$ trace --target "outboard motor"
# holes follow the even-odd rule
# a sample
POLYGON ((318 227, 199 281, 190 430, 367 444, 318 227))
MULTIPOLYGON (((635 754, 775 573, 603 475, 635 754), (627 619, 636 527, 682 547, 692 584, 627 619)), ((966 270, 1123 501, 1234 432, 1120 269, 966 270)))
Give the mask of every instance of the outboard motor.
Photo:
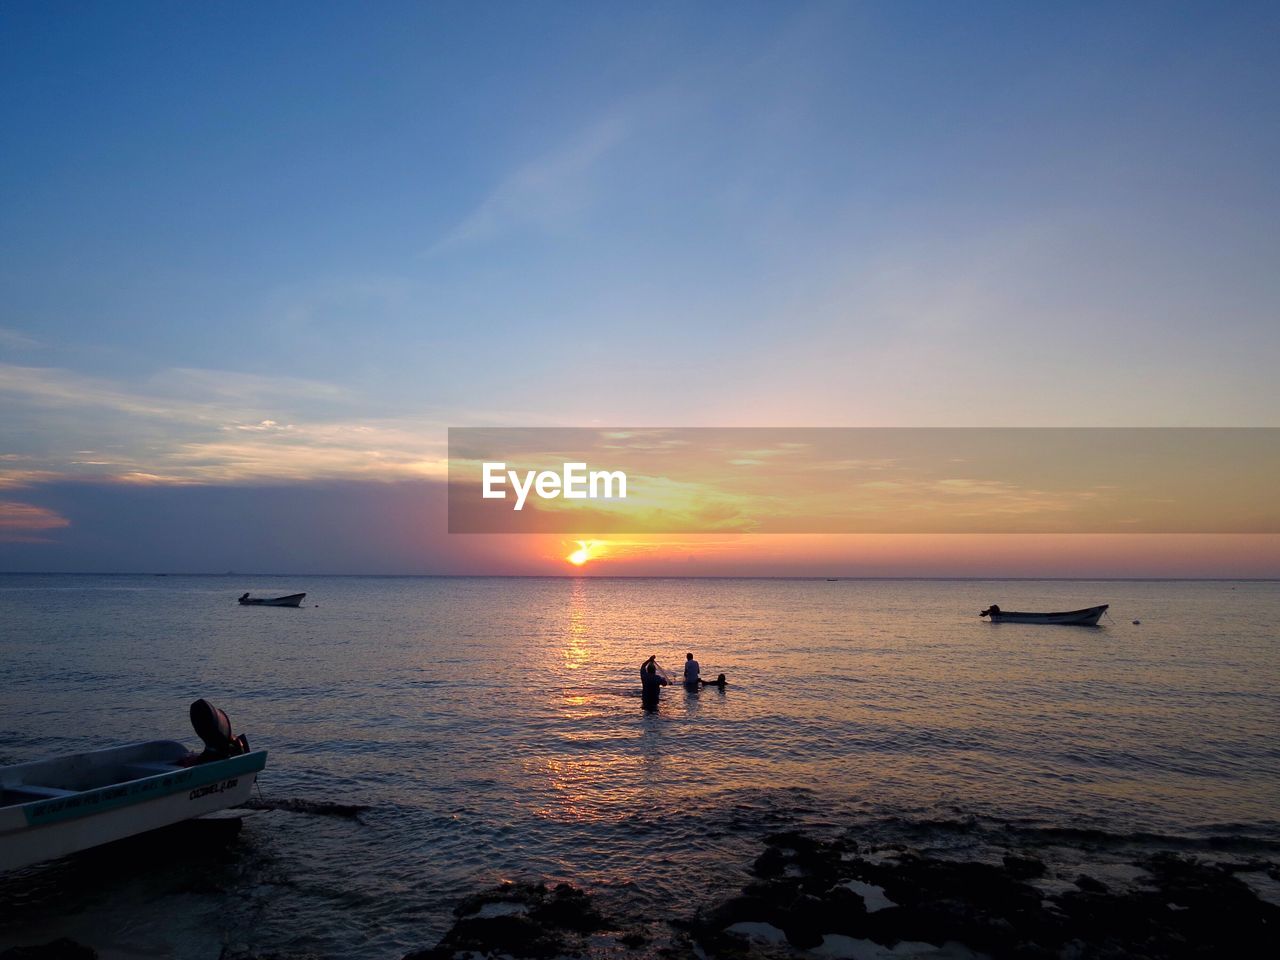
POLYGON ((190 717, 193 728, 205 745, 205 750, 196 759, 197 763, 224 759, 249 752, 248 739, 243 735, 237 736, 233 735, 231 724, 225 712, 203 699, 199 699, 190 705, 190 717))

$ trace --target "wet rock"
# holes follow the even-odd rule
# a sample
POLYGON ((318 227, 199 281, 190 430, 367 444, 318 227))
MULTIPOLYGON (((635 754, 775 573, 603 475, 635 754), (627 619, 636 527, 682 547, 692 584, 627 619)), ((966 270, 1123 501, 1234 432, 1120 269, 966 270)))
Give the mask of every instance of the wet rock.
POLYGON ((1141 864, 1151 874, 1157 895, 1143 900, 1152 915, 1159 916, 1167 927, 1189 942, 1220 944, 1222 955, 1280 955, 1280 907, 1261 901, 1246 884, 1227 870, 1186 857, 1169 853, 1156 855, 1141 864))
POLYGON ((1023 880, 1039 878, 1045 874, 1046 870, 1044 863, 1037 858, 1030 856, 1024 856, 1013 854, 1006 854, 1003 858, 1003 865, 1008 875, 1016 879, 1023 880))
POLYGON ((94 949, 67 938, 60 938, 43 944, 18 946, 9 948, 0 953, 0 960, 96 960, 98 954, 94 949))
POLYGON ((798 854, 818 852, 824 845, 819 841, 797 831, 785 831, 772 834, 765 838, 765 843, 771 848, 784 848, 798 854))
POLYGON ((606 921, 584 892, 566 883, 556 885, 549 895, 542 897, 529 913, 534 921, 549 927, 581 933, 595 932, 606 927, 606 921))
POLYGON ((908 907, 931 903, 957 902, 967 904, 975 909, 988 910, 1003 914, 1038 908, 1041 897, 1037 891, 1011 876, 1002 868, 990 864, 936 859, 915 854, 904 854, 895 861, 876 863, 853 861, 845 865, 855 877, 882 887, 892 902, 908 907))
POLYGON ((821 899, 815 896, 804 894, 794 900, 785 911, 781 928, 790 944, 801 949, 811 949, 822 944, 824 922, 830 913, 821 899))
POLYGON ((843 854, 858 849, 856 844, 846 840, 822 841, 796 831, 787 831, 770 835, 766 839, 767 849, 753 862, 752 871, 756 876, 769 880, 781 878, 801 878, 807 892, 816 892, 827 889, 838 880, 843 854))
POLYGON ((759 894, 748 894, 731 898, 700 918, 692 925, 695 932, 704 933, 721 930, 736 923, 761 921, 772 923, 780 918, 782 909, 778 899, 759 894))
POLYGON ((486 956, 503 955, 526 958, 550 958, 564 953, 560 938, 525 916, 498 916, 483 918, 466 918, 458 921, 441 942, 434 949, 407 954, 404 960, 441 960, 454 957, 459 954, 476 953, 486 956))
POLYGON ((1074 882, 1079 889, 1087 893, 1093 893, 1104 894, 1108 892, 1108 888, 1101 881, 1081 873, 1074 882))
POLYGON ((543 958, 584 955, 587 951, 585 935, 608 929, 611 924, 596 908, 586 893, 568 884, 559 884, 550 891, 544 884, 509 882, 460 901, 454 912, 458 919, 442 940, 433 948, 408 954, 404 960, 443 960, 461 955, 506 956, 521 958, 543 958))
POLYGON ((1130 898, 1084 891, 1069 891, 1053 899, 1060 912, 1059 922, 1053 932, 1064 944, 1077 943, 1085 956, 1098 952, 1114 952, 1126 945, 1136 955, 1163 956, 1160 952, 1152 953, 1151 945, 1162 937, 1162 917, 1154 917, 1148 905, 1132 902, 1130 898))
POLYGON ((546 895, 546 886, 540 883, 514 882, 508 881, 497 886, 464 898, 454 907, 453 914, 459 918, 480 913, 483 908, 490 904, 516 904, 526 908, 532 903, 546 895))
POLYGON ((782 875, 789 859, 782 850, 776 847, 769 847, 756 859, 751 870, 758 876, 765 877, 774 877, 782 875))
POLYGON ((791 902, 805 890, 805 883, 803 879, 798 877, 778 877, 766 880, 752 882, 743 888, 743 895, 753 897, 775 904, 791 902))
POLYGON ((821 898, 823 910, 820 920, 823 933, 831 933, 846 934, 850 931, 865 930, 868 914, 868 909, 862 896, 845 886, 836 886, 825 892, 821 898))

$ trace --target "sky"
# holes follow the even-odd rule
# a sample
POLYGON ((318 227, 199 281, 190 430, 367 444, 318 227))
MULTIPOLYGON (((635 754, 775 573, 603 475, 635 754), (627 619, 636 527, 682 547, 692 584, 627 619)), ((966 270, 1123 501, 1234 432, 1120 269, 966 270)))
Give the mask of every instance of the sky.
MULTIPOLYGON (((561 573, 566 544, 556 539, 447 535, 443 507, 446 429, 455 426, 1279 426, 1280 168, 1280 12, 1274 4, 618 3, 301 3, 196 5, 17 2, 0 5, 0 570, 561 573)), ((596 572, 1280 576, 1276 542, 1131 539, 1101 551, 1081 540, 832 538, 760 538, 597 548, 596 572)))

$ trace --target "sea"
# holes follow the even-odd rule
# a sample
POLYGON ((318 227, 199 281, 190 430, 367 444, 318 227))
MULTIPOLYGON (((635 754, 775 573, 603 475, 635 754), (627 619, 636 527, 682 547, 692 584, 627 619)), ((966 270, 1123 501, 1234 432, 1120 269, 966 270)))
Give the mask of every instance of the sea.
POLYGON ((1273 850, 1280 841, 1280 593, 1275 582, 1067 581, 0 575, 0 765, 151 738, 197 744, 186 713, 194 698, 211 699, 269 760, 240 833, 229 840, 122 844, 0 876, 0 948, 69 936, 109 958, 217 958, 226 952, 392 959, 439 941, 460 898, 509 878, 572 882, 610 910, 656 931, 741 887, 765 836, 782 830, 849 831, 864 841, 987 859, 1012 849, 1101 861, 1136 848, 1273 850), (689 692, 676 681, 652 710, 640 700, 639 665, 652 654, 675 679, 691 651, 708 677, 724 672, 728 686, 689 692), (990 624, 977 615, 992 602, 1006 609, 1058 610, 1110 603, 1098 628, 990 624), (301 609, 237 606, 243 591, 266 596, 306 591, 301 609))

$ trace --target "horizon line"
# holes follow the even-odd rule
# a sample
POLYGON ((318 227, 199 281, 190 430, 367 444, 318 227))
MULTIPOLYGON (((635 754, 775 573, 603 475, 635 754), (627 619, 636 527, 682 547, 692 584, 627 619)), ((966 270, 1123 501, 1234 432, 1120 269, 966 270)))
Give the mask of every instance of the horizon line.
POLYGON ((1280 577, 1178 576, 1171 577, 1149 576, 921 576, 855 575, 829 577, 822 575, 751 575, 679 574, 643 575, 571 573, 559 574, 480 574, 366 573, 281 573, 228 571, 224 572, 88 571, 0 571, 0 576, 59 576, 194 577, 349 578, 400 579, 503 579, 610 580, 781 580, 835 582, 847 581, 950 582, 994 581, 999 582, 1190 582, 1277 583, 1280 577))

